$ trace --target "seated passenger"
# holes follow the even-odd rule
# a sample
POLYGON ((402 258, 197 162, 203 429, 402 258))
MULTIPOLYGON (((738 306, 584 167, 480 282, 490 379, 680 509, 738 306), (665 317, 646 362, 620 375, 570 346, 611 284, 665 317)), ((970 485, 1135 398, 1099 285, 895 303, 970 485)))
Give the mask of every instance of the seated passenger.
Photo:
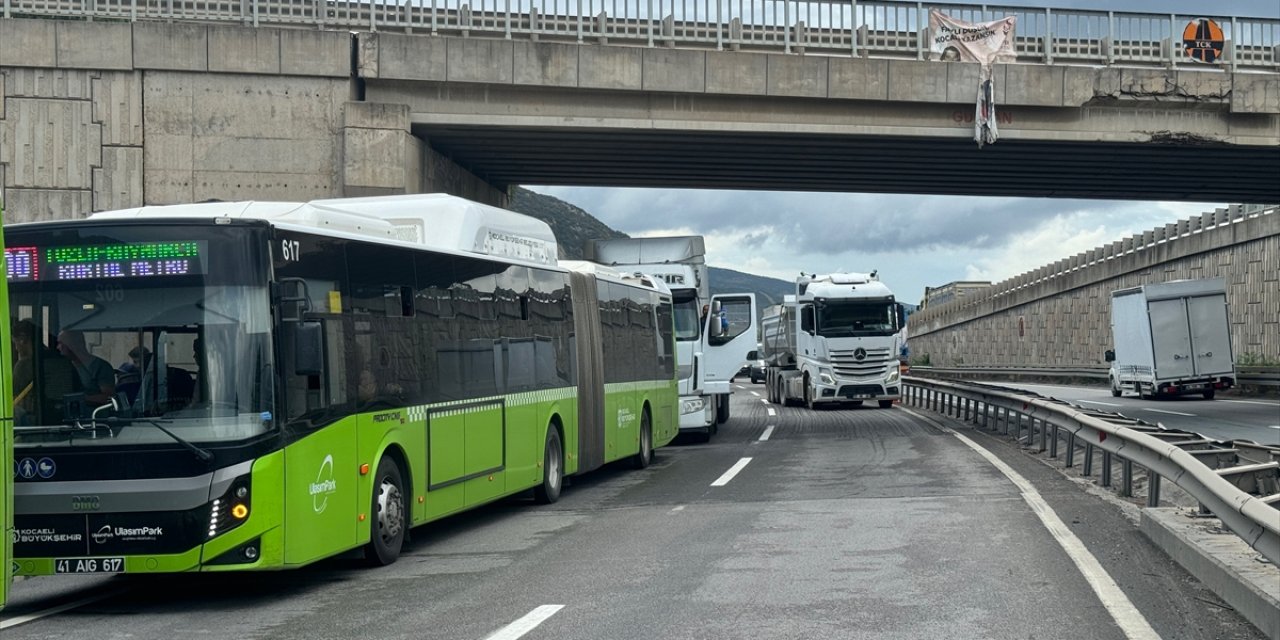
POLYGON ((96 406, 109 403, 115 392, 115 371, 108 362, 89 352, 82 332, 73 330, 63 330, 58 335, 58 350, 73 366, 80 389, 85 395, 86 402, 96 406))

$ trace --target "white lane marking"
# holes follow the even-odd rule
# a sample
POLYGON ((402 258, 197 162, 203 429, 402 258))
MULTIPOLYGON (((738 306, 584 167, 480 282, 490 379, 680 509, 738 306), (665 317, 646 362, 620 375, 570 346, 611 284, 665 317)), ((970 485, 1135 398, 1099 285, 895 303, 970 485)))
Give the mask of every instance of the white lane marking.
POLYGON ((1268 428, 1280 430, 1280 425, 1271 425, 1266 428, 1268 428))
POLYGON ((776 410, 773 408, 768 408, 767 411, 769 416, 774 417, 772 416, 776 416, 776 410))
POLYGON ((765 404, 768 404, 768 400, 764 398, 761 398, 761 402, 765 404))
MULTIPOLYGON (((1127 637, 1131 639, 1160 640, 1159 636, 1083 543, 1066 525, 1032 485, 1023 477, 996 456, 967 437, 947 427, 938 425, 940 429, 954 436, 987 460, 1015 484, 1024 499, 1075 564, 1100 600, 1127 637)), ((923 419, 919 413, 903 408, 909 413, 923 419)))
POLYGON ((759 393, 755 391, 750 391, 751 395, 758 397, 759 397, 759 393))
POLYGON ((746 388, 742 385, 733 385, 738 389, 744 389, 746 388))
POLYGON ((759 441, 767 441, 776 427, 772 425, 768 425, 762 434, 759 438, 759 441))
POLYGON ((1250 404, 1255 404, 1276 407, 1278 403, 1274 402, 1253 401, 1247 400, 1239 400, 1219 399, 1215 402, 1239 403, 1250 404))
POLYGON ((121 594, 124 591, 115 591, 85 598, 33 613, 8 619, 0 623, 0 629, 5 629, 13 627, 45 617, 90 604, 109 597, 121 594))
POLYGON ((752 459, 751 457, 746 457, 741 459, 736 463, 727 471, 710 485, 714 487, 727 485, 752 459))
POLYGON ((1196 414, 1157 409, 1151 408, 1141 408, 1141 410, 1160 413, 1176 415, 1191 417, 1196 417, 1196 414))
POLYGON ((541 605, 529 613, 486 638, 486 640, 516 640, 534 629, 566 605, 541 605))
POLYGON ((685 509, 686 505, 679 505, 670 510, 673 512, 677 512, 682 511, 685 509))
POLYGON ((1099 401, 1085 400, 1077 400, 1077 402, 1100 405, 1109 406, 1123 406, 1122 404, 1106 402, 1099 401))

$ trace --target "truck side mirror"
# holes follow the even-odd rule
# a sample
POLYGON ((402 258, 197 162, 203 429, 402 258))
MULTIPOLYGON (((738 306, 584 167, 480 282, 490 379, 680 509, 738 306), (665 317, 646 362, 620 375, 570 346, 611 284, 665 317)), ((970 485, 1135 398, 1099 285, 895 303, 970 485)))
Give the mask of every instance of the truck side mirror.
POLYGON ((907 321, 906 306, 902 303, 895 303, 895 307, 897 320, 897 327, 900 329, 906 326, 907 321))
POLYGON ((758 356, 758 351, 752 350, 747 353, 746 360, 755 360, 759 359, 758 356))
POLYGON ((1107 350, 1104 354, 1105 362, 1111 362, 1115 361, 1115 352, 1112 350, 1107 350))
POLYGON ((318 321, 303 321, 296 325, 294 338, 295 374, 305 376, 320 375, 323 371, 323 334, 322 323, 318 321))

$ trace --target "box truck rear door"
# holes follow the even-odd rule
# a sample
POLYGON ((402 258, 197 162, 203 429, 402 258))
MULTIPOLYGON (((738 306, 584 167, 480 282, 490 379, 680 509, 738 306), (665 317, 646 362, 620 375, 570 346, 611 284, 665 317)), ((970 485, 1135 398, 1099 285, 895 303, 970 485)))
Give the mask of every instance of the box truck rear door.
POLYGON ((1194 376, 1189 327, 1184 299, 1155 300, 1149 303, 1156 377, 1161 380, 1194 376))
POLYGON ((1205 376, 1231 374, 1233 368, 1233 360, 1232 356, 1225 296, 1221 295, 1211 295, 1190 298, 1187 302, 1187 309, 1190 322, 1192 347, 1196 375, 1205 376))

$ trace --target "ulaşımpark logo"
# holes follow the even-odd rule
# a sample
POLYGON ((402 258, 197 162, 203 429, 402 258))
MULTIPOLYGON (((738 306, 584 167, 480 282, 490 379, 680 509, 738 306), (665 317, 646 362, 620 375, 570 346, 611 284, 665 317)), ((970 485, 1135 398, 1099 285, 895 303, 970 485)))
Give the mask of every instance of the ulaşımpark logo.
POLYGON ((333 459, 331 454, 325 457, 320 468, 315 482, 309 485, 309 492, 313 499, 313 510, 318 514, 323 513, 327 507, 328 496, 336 492, 337 487, 333 469, 333 459))

